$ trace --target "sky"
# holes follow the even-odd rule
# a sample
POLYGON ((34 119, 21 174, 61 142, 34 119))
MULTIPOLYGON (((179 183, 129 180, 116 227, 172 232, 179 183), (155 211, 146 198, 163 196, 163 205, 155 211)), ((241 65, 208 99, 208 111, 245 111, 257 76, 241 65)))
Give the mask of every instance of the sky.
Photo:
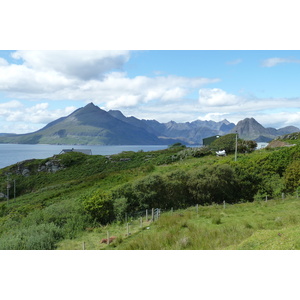
POLYGON ((291 125, 300 127, 300 92, 299 88, 300 70, 300 51, 293 50, 133 50, 1 50, 0 54, 0 132, 25 133, 36 131, 55 119, 68 115, 78 108, 82 107, 91 102, 105 110, 121 110, 125 116, 134 116, 140 119, 154 119, 160 122, 189 122, 197 120, 209 120, 220 121, 224 119, 235 123, 247 117, 253 117, 264 126, 279 128, 291 125))

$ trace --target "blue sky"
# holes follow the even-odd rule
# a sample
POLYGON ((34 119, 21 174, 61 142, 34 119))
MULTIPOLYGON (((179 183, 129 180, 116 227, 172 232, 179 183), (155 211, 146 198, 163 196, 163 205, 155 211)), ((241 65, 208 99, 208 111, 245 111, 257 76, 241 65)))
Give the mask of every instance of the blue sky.
POLYGON ((76 109, 91 102, 106 110, 115 109, 120 110, 127 116, 148 119, 155 119, 161 122, 175 121, 180 122, 190 122, 198 119, 219 121, 225 119, 235 123, 247 117, 254 117, 264 126, 277 128, 292 125, 300 127, 300 93, 299 89, 300 51, 244 50, 177 50, 105 51, 76 50, 60 51, 30 50, 15 51, 0 51, 0 132, 28 133, 37 130, 59 117, 66 116, 76 109))

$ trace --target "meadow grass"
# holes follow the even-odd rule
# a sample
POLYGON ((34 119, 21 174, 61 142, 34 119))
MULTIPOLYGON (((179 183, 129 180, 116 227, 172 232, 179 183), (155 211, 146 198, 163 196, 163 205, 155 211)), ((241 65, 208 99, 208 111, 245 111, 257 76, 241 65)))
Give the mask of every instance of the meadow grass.
POLYGON ((228 205, 224 209, 223 205, 199 206, 198 215, 195 207, 176 211, 163 213, 157 221, 150 223, 144 223, 141 229, 139 220, 133 220, 130 227, 131 235, 126 236, 126 224, 114 224, 93 229, 72 240, 64 240, 58 243, 58 249, 76 249, 81 250, 84 241, 87 250, 168 250, 261 250, 300 249, 300 200, 292 197, 283 200, 276 200, 228 205), (100 244, 100 239, 106 238, 107 230, 113 235, 118 237, 111 245, 100 244))
POLYGON ((130 220, 130 230, 131 235, 127 236, 127 225, 115 223, 109 225, 92 228, 88 228, 73 239, 65 239, 57 244, 57 249, 66 250, 82 250, 84 241, 86 250, 193 250, 201 250, 226 249, 231 250, 238 249, 242 250, 279 249, 300 249, 300 216, 299 212, 300 202, 297 198, 288 198, 283 201, 282 199, 229 205, 224 209, 223 205, 199 206, 197 215, 195 207, 183 210, 177 210, 172 213, 168 212, 163 213, 158 221, 151 223, 144 220, 142 229, 139 220, 130 220), (111 236, 117 236, 117 240, 110 245, 100 244, 100 240, 107 237, 107 230, 111 236))

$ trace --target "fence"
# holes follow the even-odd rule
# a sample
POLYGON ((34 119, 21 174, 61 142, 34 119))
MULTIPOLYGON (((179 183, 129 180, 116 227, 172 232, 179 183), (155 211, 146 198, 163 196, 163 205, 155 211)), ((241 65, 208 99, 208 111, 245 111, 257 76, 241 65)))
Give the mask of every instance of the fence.
MULTIPOLYGON (((138 231, 142 228, 146 229, 150 228, 150 224, 158 220, 163 212, 165 213, 169 212, 169 213, 173 214, 173 208, 167 210, 163 210, 160 208, 154 208, 150 209, 146 209, 142 211, 138 211, 130 214, 130 218, 126 213, 126 219, 124 225, 122 232, 117 234, 118 238, 124 236, 128 237, 133 233, 138 231)), ((103 238, 102 240, 106 244, 110 244, 116 237, 112 235, 108 230, 105 235, 105 233, 101 232, 103 238)), ((224 201, 221 203, 212 203, 212 205, 216 205, 221 209, 226 210, 231 207, 231 204, 224 201)), ((288 195, 282 192, 281 196, 272 200, 278 200, 285 201, 288 195)), ((199 215, 199 209, 200 211, 198 203, 197 205, 187 208, 187 209, 196 211, 197 215, 199 215)), ((261 200, 265 200, 267 203, 270 198, 265 194, 261 200)), ((299 199, 299 194, 297 189, 294 196, 297 199, 299 199)), ((86 248, 86 242, 83 242, 82 249, 85 250, 86 248)))
MULTIPOLYGON (((108 231, 99 233, 99 238, 100 236, 99 243, 101 244, 105 244, 109 245, 111 243, 116 239, 121 239, 125 236, 126 237, 130 236, 132 233, 137 232, 142 228, 149 229, 150 223, 157 221, 160 217, 163 211, 161 208, 154 208, 150 209, 147 209, 128 214, 125 214, 125 219, 124 226, 122 232, 119 231, 116 233, 108 231)), ((88 243, 84 241, 81 249, 86 250, 89 248, 88 243)))

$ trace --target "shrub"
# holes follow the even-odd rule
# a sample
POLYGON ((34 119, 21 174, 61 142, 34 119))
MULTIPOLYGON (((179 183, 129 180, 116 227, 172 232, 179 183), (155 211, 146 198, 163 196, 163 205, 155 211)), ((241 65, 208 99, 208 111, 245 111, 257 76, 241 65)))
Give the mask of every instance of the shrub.
POLYGON ((33 225, 26 228, 21 228, 18 230, 10 231, 1 237, 0 244, 0 249, 5 250, 50 250, 54 249, 57 242, 62 238, 62 234, 61 229, 51 222, 50 224, 33 225))
POLYGON ((124 220, 125 216, 125 213, 128 213, 128 203, 127 198, 123 197, 118 198, 114 199, 113 203, 114 209, 114 213, 117 220, 120 221, 124 220))
POLYGON ((288 192, 295 191, 300 185, 300 161, 293 161, 287 168, 284 175, 284 179, 285 187, 288 192))
POLYGON ((106 224, 112 221, 113 221, 114 217, 113 207, 113 203, 111 194, 103 192, 104 191, 96 191, 98 192, 94 192, 91 196, 85 196, 82 200, 82 206, 84 211, 95 221, 100 223, 101 224, 106 224))
POLYGON ((233 168, 228 165, 217 165, 211 166, 190 173, 190 177, 187 183, 189 191, 193 198, 192 204, 201 204, 222 203, 224 200, 228 203, 234 203, 239 201, 240 197, 240 193, 241 187, 238 180, 233 168))

